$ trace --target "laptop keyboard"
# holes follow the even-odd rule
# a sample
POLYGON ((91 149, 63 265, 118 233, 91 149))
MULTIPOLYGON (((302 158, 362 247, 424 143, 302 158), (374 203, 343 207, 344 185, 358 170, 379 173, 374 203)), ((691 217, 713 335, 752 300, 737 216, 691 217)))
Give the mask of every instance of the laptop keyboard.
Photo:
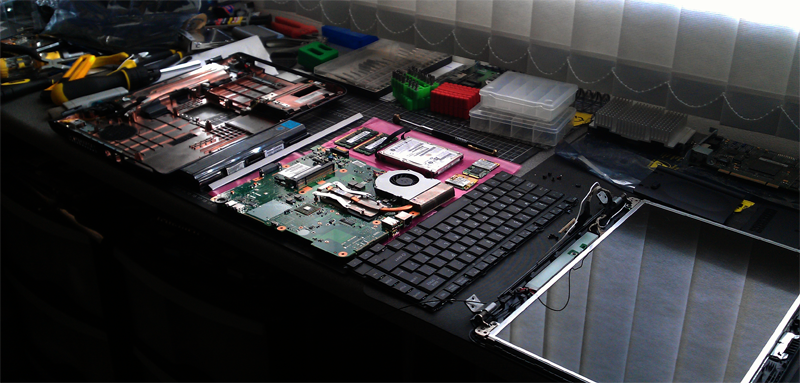
POLYGON ((494 176, 385 245, 378 244, 346 263, 355 273, 374 280, 428 309, 438 309, 458 292, 480 277, 527 241, 534 237, 557 218, 575 205, 577 199, 549 189, 505 172, 500 172, 494 176))

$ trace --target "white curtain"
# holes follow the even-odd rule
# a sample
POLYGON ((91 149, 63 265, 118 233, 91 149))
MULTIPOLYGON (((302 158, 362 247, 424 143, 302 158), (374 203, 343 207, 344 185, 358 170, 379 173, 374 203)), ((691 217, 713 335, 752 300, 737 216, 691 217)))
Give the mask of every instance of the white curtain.
POLYGON ((423 0, 265 0, 257 7, 293 12, 328 25, 335 25, 428 49, 489 62, 498 66, 538 76, 574 83, 584 88, 658 105, 673 110, 717 120, 726 125, 795 140, 799 138, 800 108, 800 70, 800 1, 793 0, 423 0))

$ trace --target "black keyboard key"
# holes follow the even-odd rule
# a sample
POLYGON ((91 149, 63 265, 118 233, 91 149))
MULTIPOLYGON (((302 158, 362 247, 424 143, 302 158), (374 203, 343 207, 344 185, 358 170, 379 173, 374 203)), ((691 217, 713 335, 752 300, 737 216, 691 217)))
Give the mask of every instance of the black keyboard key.
POLYGON ((514 231, 515 230, 511 228, 506 226, 500 226, 496 231, 505 236, 507 236, 513 233, 514 231))
POLYGON ((485 183, 482 183, 475 187, 477 188, 473 189, 481 192, 486 193, 487 193, 493 190, 493 187, 490 186, 485 183))
POLYGON ((411 290, 413 288, 407 284, 403 282, 399 282, 393 286, 394 289, 402 293, 405 293, 411 290))
POLYGON ((405 281, 411 285, 416 285, 422 282, 425 277, 419 273, 406 271, 401 268, 393 270, 392 274, 396 277, 400 279, 405 281))
POLYGON ((439 269, 436 273, 436 274, 442 276, 443 278, 448 279, 452 277, 456 274, 456 271, 451 270, 453 269, 447 268, 445 268, 447 267, 439 269))
POLYGON ((525 193, 534 189, 538 186, 537 184, 531 181, 524 181, 523 183, 519 184, 516 188, 516 190, 518 190, 524 193, 525 193))
POLYGON ((523 209, 522 213, 526 214, 534 217, 540 213, 540 210, 534 209, 533 207, 529 207, 524 209, 523 209))
POLYGON ((426 264, 438 269, 439 269, 443 267, 448 262, 441 258, 433 258, 426 264))
POLYGON ((380 244, 374 244, 369 250, 375 253, 381 252, 384 248, 384 246, 380 244))
POLYGON ((555 191, 551 191, 546 195, 550 197, 551 197, 556 200, 557 200, 563 197, 564 195, 565 194, 555 191))
POLYGON ((451 292, 449 293, 454 293, 460 289, 460 286, 454 283, 452 283, 443 289, 446 291, 451 292))
POLYGON ((492 208, 498 210, 503 210, 510 205, 503 203, 499 201, 497 201, 489 205, 492 208))
POLYGON ((417 272, 426 276, 429 276, 435 272, 436 270, 435 268, 429 265, 422 265, 421 267, 417 269, 417 272))
POLYGON ((504 210, 509 213, 514 215, 517 214, 522 211, 522 208, 512 205, 507 207, 504 210))
POLYGON ((477 206, 473 204, 469 205, 470 206, 465 207, 463 211, 468 213, 471 214, 475 214, 479 212, 482 208, 477 206))
POLYGON ((461 235, 457 234, 455 232, 451 232, 446 234, 443 236, 443 239, 448 241, 450 242, 454 242, 459 241, 457 240, 461 238, 461 235))
POLYGON ((433 246, 429 246, 424 249, 423 249, 422 253, 431 257, 434 257, 439 254, 440 250, 437 248, 433 246))
POLYGON ((433 244, 433 240, 427 237, 420 237, 413 243, 415 243, 421 247, 423 248, 429 246, 432 242, 433 244))
POLYGON ((485 193, 479 190, 475 189, 471 191, 462 196, 462 198, 465 198, 471 200, 478 199, 485 193))
POLYGON ((506 182, 510 183, 516 186, 521 184, 525 181, 523 179, 517 176, 511 176, 506 182))
POLYGON ((526 194, 526 195, 522 197, 522 200, 532 203, 538 201, 539 197, 535 195, 531 194, 526 194))
POLYGON ((364 261, 368 259, 372 256, 374 255, 374 253, 370 251, 366 251, 357 256, 357 257, 363 261, 364 261))
POLYGON ((475 256, 470 254, 464 253, 465 254, 461 254, 456 258, 459 260, 465 263, 466 264, 470 264, 475 261, 476 257, 475 256))
POLYGON ((562 209, 558 208, 552 208, 550 212, 551 214, 558 215, 562 213, 563 211, 562 209))
POLYGON ((362 264, 354 270, 357 274, 361 275, 365 275, 366 273, 372 269, 372 268, 370 265, 366 264, 362 264))
MULTIPOLYGON (((470 234, 469 236, 463 237, 457 242, 460 243, 467 247, 472 246, 477 242, 477 239, 473 238, 470 234)), ((480 236, 477 237, 480 238, 480 236)))
POLYGON ((527 237, 533 234, 533 232, 529 230, 525 229, 525 230, 520 231, 519 235, 523 237, 527 237))
POLYGON ((452 261, 457 255, 457 254, 449 250, 445 250, 441 252, 440 252, 438 256, 439 257, 449 261, 452 261))
POLYGON ((565 210, 569 208, 570 206, 570 205, 564 202, 560 202, 556 207, 560 209, 565 210))
POLYGON ((533 208, 539 210, 545 210, 550 206, 539 201, 538 201, 530 206, 533 208))
POLYGON ((468 236, 476 241, 482 238, 486 235, 486 233, 478 229, 475 229, 468 234, 468 236))
POLYGON ((505 192, 509 191, 513 189, 514 189, 515 185, 512 184, 507 182, 505 182, 500 185, 494 190, 501 190, 505 192))
POLYGON ((431 257, 423 253, 418 253, 412 257, 412 260, 421 264, 423 264, 427 262, 431 257))
POLYGON ((496 232, 491 232, 487 237, 487 239, 497 242, 499 242, 506 238, 501 234, 496 232))
POLYGON ((480 246, 472 246, 467 252, 478 257, 482 256, 486 251, 486 249, 480 246))
POLYGON ((384 276, 385 274, 384 272, 376 268, 374 268, 372 269, 366 273, 366 275, 372 278, 377 280, 384 276))
POLYGON ((443 239, 439 239, 433 243, 433 247, 434 246, 440 249, 445 249, 449 247, 452 243, 452 242, 443 239))
POLYGON ((463 269, 466 265, 465 263, 460 261, 460 260, 455 259, 448 263, 447 266, 448 267, 456 271, 459 271, 463 269))
POLYGON ((433 275, 429 277, 418 286, 418 288, 429 293, 433 291, 439 287, 443 283, 447 280, 437 275, 433 275))
POLYGON ((393 241, 386 245, 386 247, 392 251, 397 251, 404 247, 406 244, 402 242, 395 240, 393 240, 393 241))
POLYGON ((384 252, 376 254, 367 260, 366 263, 370 264, 374 266, 379 264, 389 257, 389 256, 393 254, 393 252, 384 252))
POLYGON ((402 249, 411 253, 417 253, 422 250, 422 247, 418 245, 415 243, 410 243, 412 244, 408 244, 402 249))
POLYGON ((498 249, 492 252, 492 256, 499 258, 505 257, 508 253, 507 251, 501 248, 502 249, 498 249))
POLYGON ((523 213, 522 213, 515 215, 514 219, 518 221, 525 222, 530 221, 533 217, 523 213))
POLYGON ((398 240, 404 243, 408 243, 413 242, 416 238, 416 236, 412 235, 407 232, 397 237, 397 241, 398 240))
POLYGON ((513 190, 507 193, 506 192, 506 197, 508 197, 512 198, 516 200, 522 198, 524 195, 525 194, 517 190, 513 190))
POLYGON ((405 294, 414 300, 419 301, 421 301, 426 295, 425 293, 420 290, 416 289, 413 289, 408 292, 405 294))
POLYGON ((550 190, 542 186, 539 186, 530 193, 538 197, 541 197, 547 194, 550 190))
POLYGON ((513 219, 508 221, 507 221, 505 225, 513 229, 517 229, 523 226, 525 222, 521 222, 515 219, 513 219))
POLYGON ((379 264, 377 267, 387 272, 391 271, 401 264, 407 260, 411 258, 411 254, 405 251, 399 251, 390 256, 385 260, 379 264))
POLYGON ((408 230, 406 234, 410 234, 416 237, 423 235, 425 233, 425 229, 424 229, 420 227, 416 226, 408 230))
POLYGON ((497 200, 505 204, 510 205, 514 203, 515 201, 515 199, 508 196, 504 196, 500 198, 497 200))
POLYGON ((489 265, 488 263, 481 261, 482 262, 478 262, 475 266, 478 270, 482 270, 486 269, 489 265))
POLYGON ((467 247, 462 244, 458 243, 453 243, 448 249, 457 254, 459 254, 464 253, 467 249, 467 247))
POLYGON ((424 235, 424 237, 434 240, 435 240, 442 236, 444 234, 443 233, 435 229, 430 229, 432 230, 428 230, 424 235))
POLYGON ((488 220, 487 223, 494 226, 498 226, 502 225, 505 221, 507 219, 512 217, 513 216, 507 213, 506 214, 507 217, 501 215, 503 214, 501 213, 496 216, 488 220))
POLYGON ((442 302, 446 302, 449 298, 451 294, 449 291, 443 290, 438 293, 434 295, 434 298, 442 302))
POLYGON ((459 211, 470 203, 470 200, 463 198, 459 198, 423 221, 416 226, 426 230, 433 228, 446 219, 451 215, 459 211))
POLYGON ((552 198, 548 196, 543 196, 545 197, 541 197, 538 202, 544 203, 544 204, 548 205, 552 204, 556 202, 556 199, 552 198))
POLYGON ((398 280, 390 276, 386 276, 380 280, 380 282, 390 287, 392 287, 399 282, 398 280))
POLYGON ((482 199, 480 200, 475 200, 473 203, 473 205, 480 208, 484 208, 488 206, 489 206, 490 203, 482 199))
POLYGON ((362 264, 364 262, 360 259, 358 258, 354 258, 348 262, 347 265, 348 267, 352 268, 356 268, 362 264))
POLYGON ((470 280, 466 277, 465 276, 461 276, 452 282, 460 286, 465 286, 463 285, 469 284, 470 280))
POLYGON ((489 179, 482 183, 484 184, 491 187, 495 187, 499 185, 502 182, 495 179, 489 179))
POLYGON ((549 220, 542 218, 540 218, 535 221, 534 221, 537 225, 542 226, 542 227, 547 225, 549 222, 549 220))
POLYGON ((575 197, 570 197, 565 200, 565 202, 571 205, 574 205, 577 201, 578 199, 575 197))
POLYGON ((473 268, 464 274, 467 276, 475 278, 479 273, 480 275, 480 270, 476 268, 473 268))
POLYGON ((495 263, 498 259, 497 257, 490 255, 484 257, 483 261, 491 265, 491 264, 495 263))
POLYGON ((462 222, 472 217, 472 214, 465 211, 461 211, 456 213, 455 213, 453 217, 454 217, 462 221, 462 222))
POLYGON ((519 207, 523 209, 528 207, 531 203, 522 199, 518 200, 513 203, 513 206, 515 206, 519 207))
POLYGON ((498 214, 499 211, 491 208, 489 207, 488 207, 481 210, 480 213, 488 216, 491 217, 497 214, 498 214))
POLYGON ((513 250, 516 246, 516 244, 510 241, 505 243, 501 246, 501 249, 508 251, 509 251, 513 250))
POLYGON ((452 232, 458 235, 462 236, 467 235, 470 231, 471 230, 467 228, 462 226, 463 227, 458 227, 453 230, 452 232))
POLYGON ((486 221, 491 218, 490 216, 483 214, 476 214, 472 216, 472 219, 480 223, 482 223, 486 221))
POLYGON ((421 265, 420 263, 416 262, 413 260, 407 260, 407 261, 403 263, 403 264, 399 266, 406 270, 412 272, 416 271, 421 265))
POLYGON ((519 243, 524 241, 524 237, 518 235, 511 238, 510 241, 515 244, 519 244, 519 243))
POLYGON ((498 173, 492 178, 498 181, 505 181, 511 177, 512 175, 504 171, 502 171, 498 173))
POLYGON ((459 225, 463 222, 466 221, 458 218, 454 216, 449 218, 443 222, 454 227, 459 225))
POLYGON ((555 216, 555 215, 550 213, 546 213, 541 217, 547 220, 551 220, 556 217, 555 216))
POLYGON ((478 227, 480 224, 477 222, 473 220, 468 220, 464 222, 463 223, 461 226, 466 227, 470 229, 474 229, 478 227))
POLYGON ((478 245, 488 249, 494 247, 497 243, 497 242, 490 240, 486 238, 482 238, 478 243, 478 245))
POLYGON ((496 228, 496 226, 488 223, 485 223, 480 226, 476 229, 482 231, 486 233, 490 233, 493 232, 496 228))
POLYGON ((498 189, 494 189, 493 191, 484 195, 480 200, 490 203, 497 201, 504 193, 500 190, 498 189))
POLYGON ((443 222, 444 223, 441 223, 435 227, 438 230, 444 232, 448 232, 452 230, 456 226, 453 226, 447 223, 443 222))

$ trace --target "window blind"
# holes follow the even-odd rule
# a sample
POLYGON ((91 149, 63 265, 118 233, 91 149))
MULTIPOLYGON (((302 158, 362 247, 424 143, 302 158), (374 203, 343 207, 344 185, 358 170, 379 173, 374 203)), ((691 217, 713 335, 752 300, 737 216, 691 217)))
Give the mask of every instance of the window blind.
POLYGON ((258 8, 293 12, 328 25, 335 25, 384 38, 413 44, 419 47, 483 61, 512 70, 576 84, 583 88, 662 106, 668 109, 719 121, 725 125, 794 140, 800 138, 800 70, 800 20, 792 16, 800 13, 800 2, 780 0, 671 0, 655 1, 633 0, 267 0, 259 3, 258 8))

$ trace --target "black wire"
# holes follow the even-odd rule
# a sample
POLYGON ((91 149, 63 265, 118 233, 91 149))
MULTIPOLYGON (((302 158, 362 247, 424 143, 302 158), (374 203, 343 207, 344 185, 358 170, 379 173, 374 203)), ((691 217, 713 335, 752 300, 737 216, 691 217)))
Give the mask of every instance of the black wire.
POLYGON ((554 309, 548 306, 541 300, 541 296, 537 299, 545 308, 554 311, 558 312, 559 311, 563 311, 567 306, 570 300, 571 294, 571 274, 572 268, 568 273, 568 295, 567 299, 562 308, 558 309, 554 309))
POLYGON ((467 302, 479 304, 482 304, 482 302, 470 301, 466 300, 450 299, 444 299, 444 300, 435 297, 430 300, 424 300, 415 304, 411 304, 397 308, 397 310, 403 310, 410 307, 415 307, 415 306, 433 302, 440 301, 444 303, 463 302, 467 302))

